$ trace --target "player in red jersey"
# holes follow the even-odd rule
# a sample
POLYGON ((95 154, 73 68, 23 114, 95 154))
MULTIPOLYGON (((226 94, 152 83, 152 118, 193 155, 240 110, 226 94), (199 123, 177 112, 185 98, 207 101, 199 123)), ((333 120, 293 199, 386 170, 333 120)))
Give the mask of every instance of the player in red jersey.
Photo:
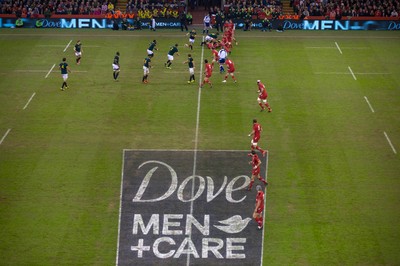
POLYGON ((268 96, 265 86, 260 80, 257 80, 258 87, 258 91, 259 95, 257 100, 260 107, 261 107, 261 111, 264 111, 266 106, 268 108, 268 112, 272 112, 272 110, 267 100, 268 96), (265 108, 264 106, 265 104, 265 108))
POLYGON ((221 81, 225 83, 226 82, 229 75, 230 75, 236 84, 237 81, 234 75, 235 69, 234 62, 232 60, 228 59, 225 62, 225 63, 227 66, 227 73, 224 78, 224 79, 225 80, 221 81))
POLYGON ((251 133, 247 136, 252 136, 251 145, 252 152, 255 149, 259 150, 263 155, 264 157, 266 153, 266 152, 258 146, 258 142, 261 136, 262 127, 261 126, 257 121, 257 119, 253 119, 253 129, 251 133))
POLYGON ((265 179, 260 176, 260 169, 261 161, 258 156, 254 150, 252 150, 250 154, 248 155, 252 157, 252 160, 248 163, 252 165, 252 175, 250 183, 248 188, 246 189, 250 191, 255 181, 255 177, 256 177, 266 185, 268 185, 268 184, 265 180, 265 179))
POLYGON ((256 199, 255 208, 253 214, 253 219, 257 222, 258 226, 258 228, 260 231, 263 227, 263 220, 264 202, 264 193, 261 186, 257 184, 256 188, 257 192, 256 199))
POLYGON ((202 82, 200 87, 202 88, 205 83, 206 83, 210 84, 210 88, 212 88, 212 84, 210 80, 211 76, 212 76, 212 72, 213 68, 211 64, 210 63, 209 64, 207 59, 204 60, 205 66, 205 73, 204 71, 205 76, 203 82, 202 82))
POLYGON ((213 47, 212 50, 212 55, 213 57, 212 64, 214 64, 214 62, 219 62, 219 58, 218 51, 217 52, 216 48, 213 47))

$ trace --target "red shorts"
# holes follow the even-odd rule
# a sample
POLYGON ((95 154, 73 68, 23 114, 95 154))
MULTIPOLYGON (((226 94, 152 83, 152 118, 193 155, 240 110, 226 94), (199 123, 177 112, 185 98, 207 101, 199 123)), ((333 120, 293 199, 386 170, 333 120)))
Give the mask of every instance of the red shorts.
POLYGON ((252 175, 257 176, 260 174, 260 168, 258 167, 257 169, 253 169, 252 171, 252 175))
POLYGON ((263 206, 258 208, 257 207, 256 213, 262 214, 261 213, 263 212, 264 208, 263 206))
POLYGON ((213 74, 207 74, 206 72, 205 78, 209 79, 212 75, 213 74))
POLYGON ((254 143, 258 143, 258 142, 260 138, 260 136, 256 137, 253 137, 253 141, 254 143))
POLYGON ((230 70, 229 68, 227 72, 230 73, 234 73, 235 71, 235 69, 230 70))

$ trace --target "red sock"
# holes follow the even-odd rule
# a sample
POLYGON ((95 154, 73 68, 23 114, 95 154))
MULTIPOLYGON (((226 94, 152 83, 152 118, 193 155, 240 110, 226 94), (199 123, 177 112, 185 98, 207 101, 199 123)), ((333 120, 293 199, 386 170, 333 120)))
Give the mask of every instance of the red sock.
POLYGON ((260 151, 262 153, 264 153, 264 150, 263 150, 258 146, 255 148, 260 151))
POLYGON ((263 110, 264 108, 262 103, 259 103, 259 105, 263 110))
POLYGON ((227 74, 224 78, 224 80, 227 80, 228 76, 227 74))
POLYGON ((263 217, 262 216, 258 218, 257 217, 257 222, 259 226, 262 226, 263 224, 263 217))
POLYGON ((236 80, 235 76, 233 75, 232 74, 232 79, 235 80, 236 80))
POLYGON ((261 178, 260 176, 259 180, 262 181, 266 186, 267 183, 264 178, 261 178))
POLYGON ((249 186, 249 191, 251 189, 254 183, 253 179, 252 181, 251 179, 249 186))

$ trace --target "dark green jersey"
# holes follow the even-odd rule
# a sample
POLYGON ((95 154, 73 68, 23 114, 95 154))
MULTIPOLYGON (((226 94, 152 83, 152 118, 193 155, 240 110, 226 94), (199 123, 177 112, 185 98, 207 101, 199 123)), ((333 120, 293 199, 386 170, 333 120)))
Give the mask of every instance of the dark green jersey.
POLYGON ((148 50, 153 51, 154 47, 155 49, 156 43, 155 42, 151 42, 149 47, 148 50))
POLYGON ((59 67, 61 71, 61 74, 68 74, 68 64, 65 62, 63 62, 59 64, 59 67))
POLYGON ((178 52, 178 48, 176 46, 172 46, 169 51, 168 54, 172 56, 177 52, 178 52))
POLYGON ((75 51, 77 52, 81 52, 81 43, 77 44, 79 43, 75 44, 75 51))
POLYGON ((119 56, 117 55, 115 55, 113 62, 114 63, 112 64, 119 65, 119 56))
POLYGON ((144 66, 148 68, 150 67, 150 65, 151 59, 149 58, 145 58, 144 61, 144 66))
POLYGON ((188 57, 188 64, 189 68, 193 68, 194 67, 193 58, 192 57, 188 57))
POLYGON ((214 39, 217 39, 218 35, 217 33, 212 33, 208 35, 210 37, 214 39))
POLYGON ((192 39, 195 39, 196 35, 196 31, 194 30, 193 29, 190 33, 190 37, 188 38, 192 39))

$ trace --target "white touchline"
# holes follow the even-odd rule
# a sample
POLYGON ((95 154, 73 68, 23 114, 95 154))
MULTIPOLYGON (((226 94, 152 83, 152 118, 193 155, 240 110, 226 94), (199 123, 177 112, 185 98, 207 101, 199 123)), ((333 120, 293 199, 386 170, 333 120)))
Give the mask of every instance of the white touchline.
POLYGON ((335 44, 340 53, 341 55, 342 53, 342 52, 337 42, 335 42, 335 44))
POLYGON ((358 80, 357 79, 354 73, 350 67, 349 65, 348 68, 350 72, 354 79, 354 80, 358 80))
POLYGON ((67 45, 63 51, 64 52, 67 50, 72 41, 71 39, 70 41, 67 45))
POLYGON ((123 186, 124 178, 124 170, 125 158, 125 154, 126 150, 123 150, 122 167, 121 176, 120 195, 119 199, 120 201, 119 211, 118 230, 117 245, 116 264, 114 265, 118 266, 119 258, 120 241, 120 237, 121 219, 122 201, 123 186))
POLYGON ((391 148, 395 155, 396 153, 397 155, 397 152, 392 143, 386 132, 384 130, 384 134, 391 148))
POLYGON ((9 128, 3 136, 1 140, 0 141, 0 145, 1 145, 11 130, 11 128, 9 128))
POLYGON ((26 104, 23 108, 23 110, 25 110, 35 95, 37 93, 33 93, 32 95, 26 104))
MULTIPOLYGON (((193 177, 195 177, 196 173, 197 158, 198 144, 199 123, 200 115, 201 94, 202 90, 201 86, 200 85, 198 91, 197 110, 196 119, 195 140, 194 149, 193 170, 193 177)), ((203 64, 204 50, 204 44, 202 47, 200 66, 200 71, 199 84, 201 83, 202 75, 203 64)), ((192 186, 191 191, 191 198, 193 198, 195 186, 195 178, 193 178, 192 186)), ((190 204, 190 213, 192 216, 193 212, 193 199, 190 204)), ((188 253, 187 256, 187 260, 186 265, 189 266, 190 264, 190 253, 188 253)), ((191 240, 191 232, 188 233, 189 240, 191 240)), ((203 43, 204 41, 204 35, 202 41, 203 43)))
POLYGON ((54 68, 56 64, 53 64, 53 65, 49 71, 46 75, 45 78, 47 78, 54 68))
MULTIPOLYGON (((260 266, 264 265, 263 264, 263 248, 265 231, 265 227, 263 224, 262 237, 262 242, 261 253, 260 266)), ((268 182, 268 164, 269 152, 270 151, 266 150, 266 158, 265 175, 265 181, 268 182)), ((264 203, 263 219, 264 225, 265 223, 265 213, 267 194, 267 185, 265 188, 264 203)))
POLYGON ((364 97, 369 107, 373 114, 375 112, 367 97, 365 95, 364 97))

